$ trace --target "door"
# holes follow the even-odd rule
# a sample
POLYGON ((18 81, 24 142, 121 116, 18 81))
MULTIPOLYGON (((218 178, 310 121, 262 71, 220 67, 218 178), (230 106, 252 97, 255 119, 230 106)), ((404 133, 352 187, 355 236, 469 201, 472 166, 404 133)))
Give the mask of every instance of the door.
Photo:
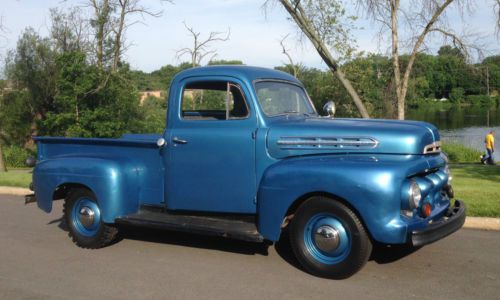
POLYGON ((242 86, 236 82, 224 80, 214 80, 205 78, 185 81, 180 92, 180 105, 174 109, 179 109, 178 116, 169 132, 168 161, 166 165, 166 204, 168 209, 179 210, 237 213, 255 213, 256 180, 255 173, 255 141, 254 137, 257 121, 251 110, 242 86))

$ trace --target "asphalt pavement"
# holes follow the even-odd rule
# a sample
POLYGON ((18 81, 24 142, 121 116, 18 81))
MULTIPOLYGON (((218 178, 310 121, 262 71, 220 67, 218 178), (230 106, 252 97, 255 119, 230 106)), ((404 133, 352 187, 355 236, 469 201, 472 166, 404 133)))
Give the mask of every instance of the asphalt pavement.
POLYGON ((124 228, 124 239, 109 247, 97 250, 80 249, 71 242, 67 235, 67 229, 62 219, 62 201, 54 202, 54 211, 48 215, 32 204, 25 207, 23 197, 0 195, 0 299, 78 299, 85 298, 152 299, 327 299, 500 299, 500 232, 464 229, 440 241, 414 251, 398 247, 378 247, 365 268, 349 279, 338 281, 314 277, 299 269, 285 243, 271 246, 164 231, 130 228, 124 228))

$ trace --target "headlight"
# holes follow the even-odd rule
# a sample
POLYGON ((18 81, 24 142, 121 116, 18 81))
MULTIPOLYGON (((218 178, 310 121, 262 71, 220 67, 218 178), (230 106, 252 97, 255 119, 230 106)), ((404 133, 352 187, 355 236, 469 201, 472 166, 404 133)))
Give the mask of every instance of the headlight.
POLYGON ((421 195, 421 191, 418 185, 415 181, 412 181, 408 192, 409 196, 409 204, 412 209, 415 208, 419 207, 420 202, 422 197, 421 195))
POLYGON ((450 185, 451 185, 451 182, 453 178, 448 165, 446 165, 444 171, 448 176, 448 179, 447 184, 450 185))

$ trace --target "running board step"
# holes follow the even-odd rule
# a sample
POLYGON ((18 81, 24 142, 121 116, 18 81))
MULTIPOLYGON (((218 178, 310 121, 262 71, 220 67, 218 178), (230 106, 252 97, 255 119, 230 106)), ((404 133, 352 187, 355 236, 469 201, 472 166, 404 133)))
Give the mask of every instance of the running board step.
POLYGON ((118 224, 122 224, 179 231, 206 235, 210 235, 253 242, 263 242, 264 238, 258 231, 254 222, 231 218, 226 217, 177 214, 159 211, 142 210, 137 213, 118 218, 114 221, 118 224))

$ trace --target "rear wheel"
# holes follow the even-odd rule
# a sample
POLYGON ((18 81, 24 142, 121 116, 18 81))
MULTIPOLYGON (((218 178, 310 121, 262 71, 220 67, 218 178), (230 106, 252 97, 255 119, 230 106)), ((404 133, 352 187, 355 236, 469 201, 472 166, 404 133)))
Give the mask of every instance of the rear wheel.
POLYGON ((64 214, 66 222, 69 228, 69 235, 72 239, 74 243, 83 248, 89 248, 94 249, 106 246, 113 242, 116 238, 118 232, 117 228, 103 223, 101 216, 101 212, 95 196, 92 192, 86 189, 75 189, 69 192, 64 204, 64 214))
POLYGON ((361 269, 367 261, 371 253, 372 245, 369 237, 360 220, 352 210, 342 203, 326 197, 312 197, 304 202, 298 209, 290 225, 290 239, 293 252, 304 269, 317 276, 340 279, 349 277, 361 269))

